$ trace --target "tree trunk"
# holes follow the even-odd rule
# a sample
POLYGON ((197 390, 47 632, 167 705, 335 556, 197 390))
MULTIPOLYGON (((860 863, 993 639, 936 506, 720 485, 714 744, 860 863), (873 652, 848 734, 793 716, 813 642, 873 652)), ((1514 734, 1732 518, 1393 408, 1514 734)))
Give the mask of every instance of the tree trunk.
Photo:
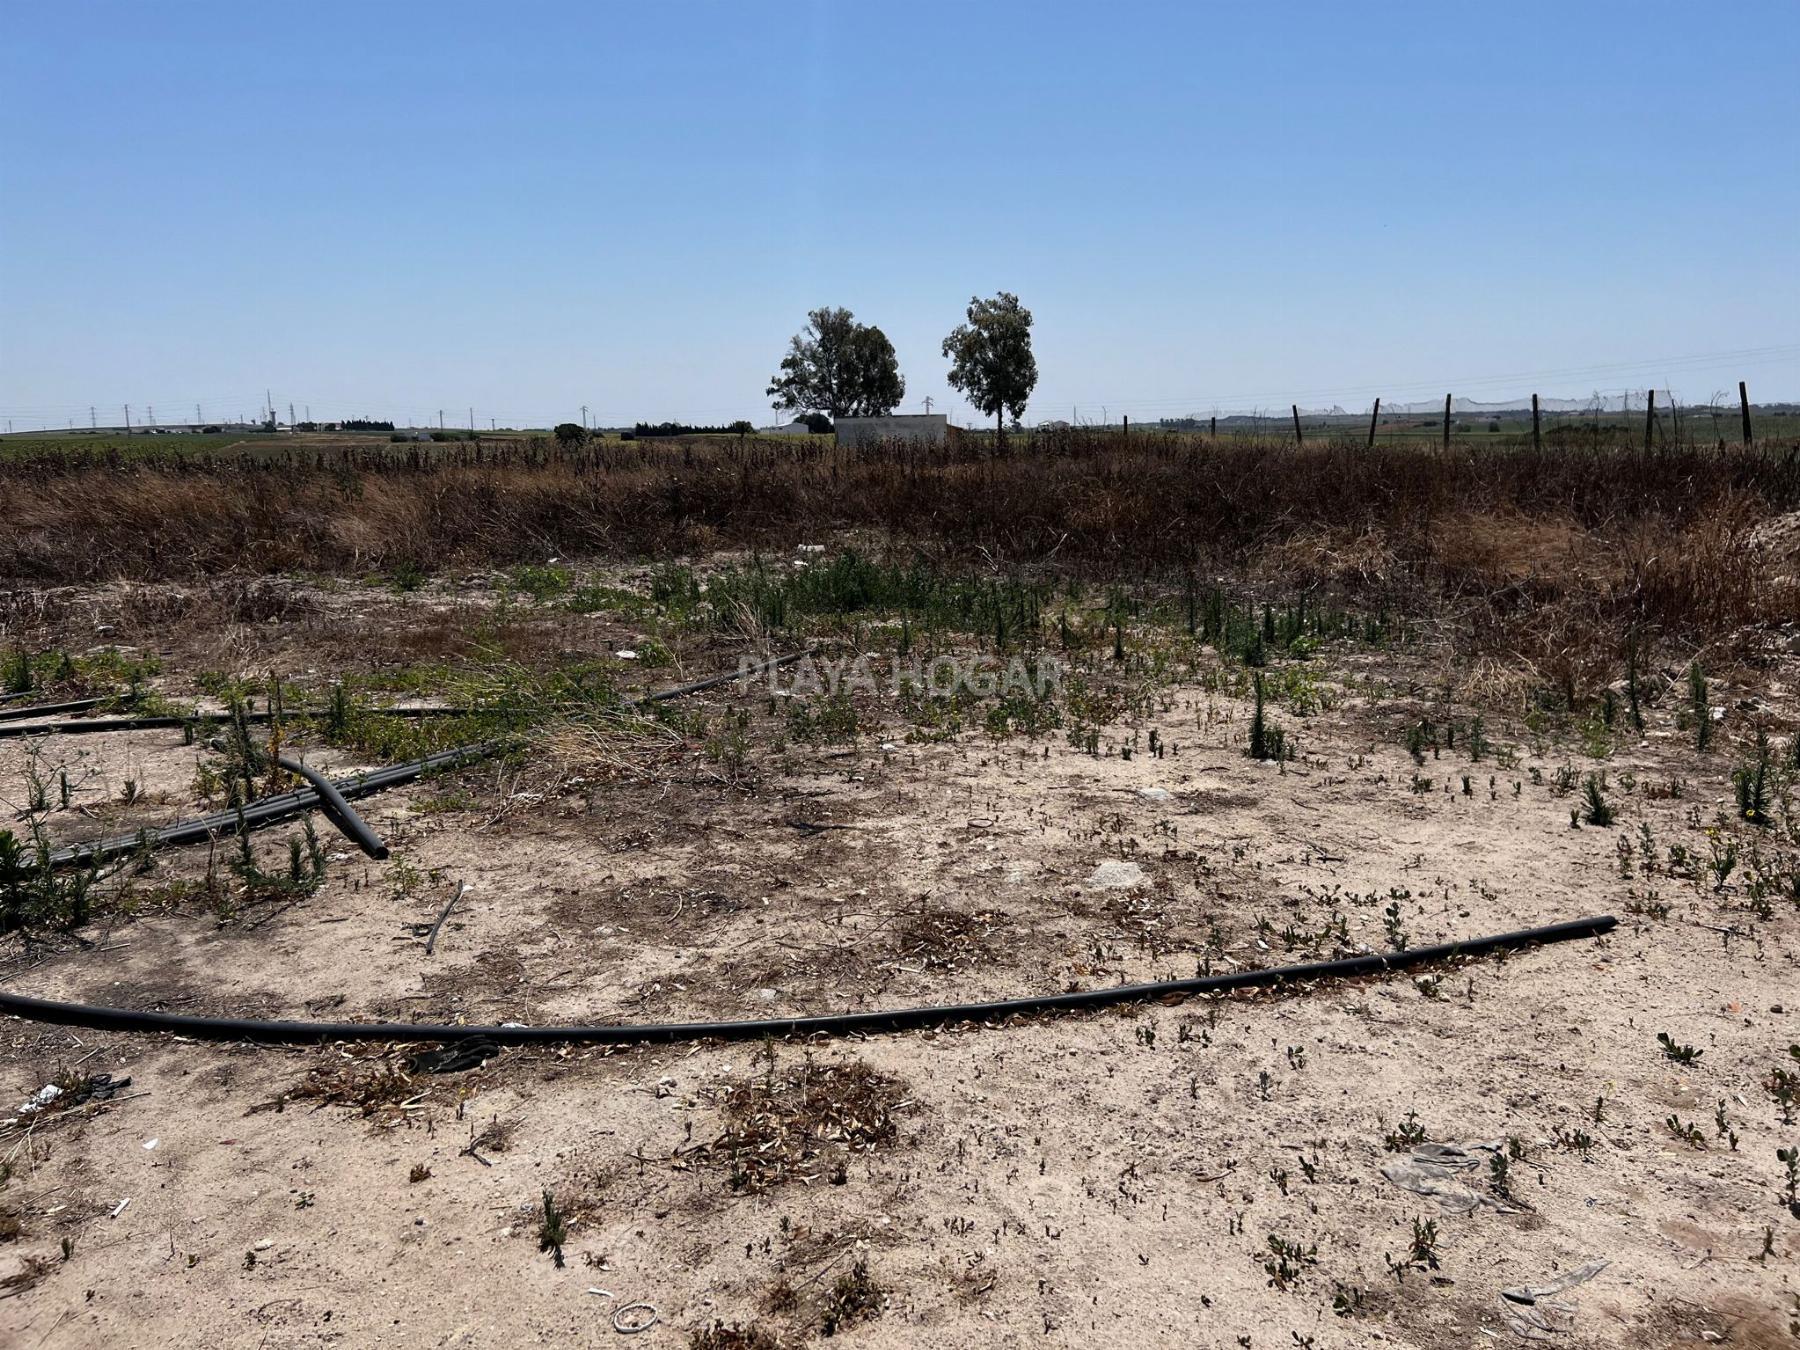
POLYGON ((1004 427, 1003 423, 1004 413, 1004 407, 996 411, 997 450, 1004 448, 1004 427))

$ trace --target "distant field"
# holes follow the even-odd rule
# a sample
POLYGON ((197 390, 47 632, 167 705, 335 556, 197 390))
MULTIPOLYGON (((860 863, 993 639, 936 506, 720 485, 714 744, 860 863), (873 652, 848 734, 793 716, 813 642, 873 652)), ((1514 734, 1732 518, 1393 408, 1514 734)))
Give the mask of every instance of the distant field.
MULTIPOLYGON (((141 463, 215 459, 273 460, 354 451, 358 460, 401 458, 412 461, 420 454, 467 452, 473 443, 504 454, 552 443, 546 429, 501 430, 470 435, 450 429, 441 442, 398 439, 388 432, 227 432, 208 434, 53 433, 0 435, 0 463, 66 459, 79 462, 118 460, 141 463)), ((1642 445, 1644 414, 1614 413, 1599 418, 1577 413, 1544 414, 1541 430, 1547 446, 1642 445)), ((1705 411, 1683 410, 1678 424, 1666 413, 1659 413, 1656 446, 1738 444, 1741 436, 1737 411, 1715 418, 1705 411)), ((1494 417, 1456 415, 1451 422, 1452 443, 1492 446, 1529 444, 1531 432, 1530 416, 1513 413, 1494 417)), ((1441 416, 1412 415, 1380 419, 1377 442, 1397 445, 1438 443, 1444 431, 1441 416)), ((1222 420, 1216 436, 1220 442, 1292 441, 1292 417, 1272 414, 1258 421, 1222 420)), ((1361 443, 1367 434, 1367 416, 1301 416, 1302 435, 1307 441, 1361 443)), ((1757 441, 1800 439, 1800 413, 1785 407, 1751 411, 1757 441)), ((698 433, 686 436, 638 438, 639 446, 737 442, 737 436, 698 433)), ((830 433, 810 436, 750 437, 751 442, 795 448, 834 443, 830 433)), ((1196 433, 1152 423, 1132 423, 1130 435, 1192 439, 1196 433)), ((591 433, 587 448, 629 446, 633 441, 619 433, 591 433)), ((974 427, 956 433, 977 443, 993 437, 992 427, 974 427)), ((1085 434, 1106 435, 1106 428, 1092 427, 1085 434)))
POLYGON ((72 434, 0 436, 0 457, 25 458, 71 454, 100 454, 117 453, 128 456, 148 454, 217 453, 237 446, 278 441, 290 441, 294 438, 262 433, 231 433, 212 434, 130 435, 76 435, 72 434))
MULTIPOLYGON (((0 460, 25 460, 53 457, 80 459, 117 455, 128 460, 162 460, 185 457, 230 457, 275 458, 302 451, 312 453, 335 448, 353 447, 366 451, 372 446, 392 444, 396 452, 437 442, 390 441, 391 432, 272 433, 268 432, 225 432, 213 434, 128 435, 120 433, 91 435, 65 434, 0 436, 0 460)), ((534 433, 502 433, 482 436, 486 440, 517 440, 534 433)), ((463 439, 448 444, 468 444, 463 439)))

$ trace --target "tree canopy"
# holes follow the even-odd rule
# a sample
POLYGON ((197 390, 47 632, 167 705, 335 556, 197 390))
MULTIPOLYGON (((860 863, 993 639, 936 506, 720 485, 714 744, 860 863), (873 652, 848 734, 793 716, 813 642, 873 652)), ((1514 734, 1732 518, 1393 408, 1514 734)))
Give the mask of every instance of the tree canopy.
POLYGON ((888 415, 900 404, 905 388, 892 343, 879 328, 858 323, 848 309, 826 307, 810 311, 806 328, 790 340, 790 347, 767 391, 777 410, 825 413, 832 418, 888 415))
POLYGON ((967 310, 967 320, 944 339, 941 352, 953 362, 947 381, 986 415, 996 417, 997 426, 1004 411, 1016 419, 1021 417, 1037 379, 1037 367, 1030 343, 1031 313, 1020 305, 1017 295, 1000 291, 993 299, 972 298, 967 310))

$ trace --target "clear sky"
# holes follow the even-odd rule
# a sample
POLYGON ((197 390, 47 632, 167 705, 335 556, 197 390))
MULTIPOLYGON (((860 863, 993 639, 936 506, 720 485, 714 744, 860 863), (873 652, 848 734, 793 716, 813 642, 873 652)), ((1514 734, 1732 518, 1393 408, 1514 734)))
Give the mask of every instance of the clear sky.
POLYGON ((556 3, 0 0, 0 414, 24 427, 154 406, 159 420, 253 412, 267 390, 320 418, 355 414, 540 425, 560 419, 774 420, 763 389, 809 307, 844 304, 893 338, 914 411, 927 395, 962 421, 938 347, 972 294, 1014 290, 1034 313, 1041 378, 1027 418, 1165 415, 1432 396, 1576 395, 1653 383, 1693 402, 1746 378, 1759 399, 1800 398, 1800 5, 1787 1, 1706 4, 982 3, 556 3))

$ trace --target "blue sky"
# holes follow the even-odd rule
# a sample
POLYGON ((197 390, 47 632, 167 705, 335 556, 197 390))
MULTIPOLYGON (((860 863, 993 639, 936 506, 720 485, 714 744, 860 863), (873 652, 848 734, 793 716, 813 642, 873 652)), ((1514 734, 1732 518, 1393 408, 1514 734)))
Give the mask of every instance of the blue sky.
POLYGON ((1011 289, 1034 311, 1041 379, 1027 418, 1166 414, 1420 398, 1449 389, 1479 398, 1669 385, 1687 402, 1747 378, 1756 397, 1800 397, 1800 4, 1492 4, 479 3, 4 3, 0 87, 0 414, 23 427, 154 405, 161 420, 254 411, 266 389, 321 418, 354 414, 531 423, 567 418, 774 421, 762 390, 808 307, 843 304, 894 339, 914 411, 926 395, 959 417, 938 346, 972 295, 1011 289))

